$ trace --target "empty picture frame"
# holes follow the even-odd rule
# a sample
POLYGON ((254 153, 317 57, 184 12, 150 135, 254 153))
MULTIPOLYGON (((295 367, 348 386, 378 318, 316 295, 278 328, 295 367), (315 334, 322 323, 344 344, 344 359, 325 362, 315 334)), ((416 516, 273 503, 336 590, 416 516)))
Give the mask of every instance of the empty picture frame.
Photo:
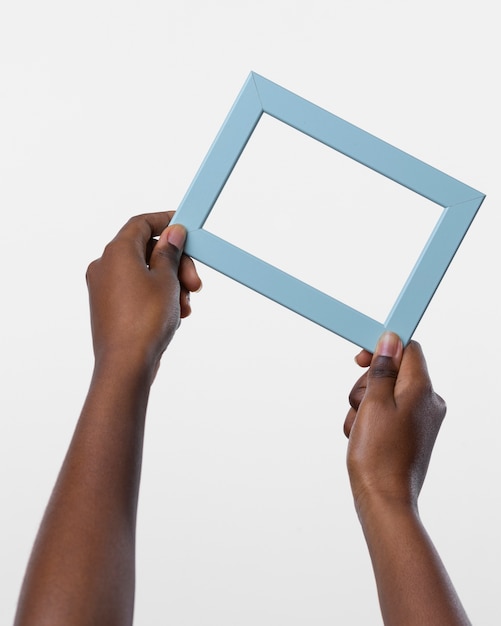
POLYGON ((182 223, 188 231, 185 252, 194 258, 361 347, 373 352, 379 337, 386 330, 395 331, 406 345, 414 332, 485 196, 481 193, 259 75, 251 72, 174 216, 173 223, 182 223), (263 113, 267 114, 298 130, 443 207, 442 214, 384 323, 379 322, 284 272, 203 229, 207 218, 263 113))

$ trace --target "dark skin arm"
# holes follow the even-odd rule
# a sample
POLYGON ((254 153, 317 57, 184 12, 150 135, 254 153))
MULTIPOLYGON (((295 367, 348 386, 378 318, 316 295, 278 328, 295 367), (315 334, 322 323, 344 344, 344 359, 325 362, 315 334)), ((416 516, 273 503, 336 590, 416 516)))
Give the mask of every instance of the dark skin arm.
MULTIPOLYGON (((21 592, 14 626, 64 626, 131 624, 133 615, 136 516, 146 409, 151 385, 164 352, 183 317, 190 315, 189 294, 202 286, 191 260, 181 254, 185 235, 181 225, 165 229, 173 214, 162 213, 135 217, 120 232, 99 259, 89 266, 88 274, 95 366, 90 388, 71 443, 36 538, 21 592), (162 235, 155 247, 153 236, 162 235)), ((412 342, 403 354, 399 340, 383 340, 374 357, 363 351, 358 357, 359 365, 372 367, 353 388, 344 432, 349 436, 348 467, 356 506, 372 558, 385 625, 445 625, 470 624, 443 566, 419 519, 417 500, 425 476, 433 445, 446 410, 443 401, 433 392, 419 346, 412 342)))
POLYGON ((163 353, 183 318, 190 314, 189 292, 199 290, 201 283, 191 259, 182 254, 186 231, 179 224, 166 228, 173 213, 158 213, 135 217, 129 221, 106 248, 101 258, 90 265, 87 274, 90 302, 95 366, 88 394, 67 453, 36 538, 21 591, 14 626, 109 626, 131 624, 133 615, 135 575, 135 531, 145 418, 149 392, 163 353))
POLYGON ((403 350, 401 340, 393 333, 384 333, 373 356, 364 350, 356 359, 359 365, 370 368, 356 383, 350 395, 350 409, 345 422, 345 434, 349 437, 347 463, 354 500, 372 561, 383 619, 386 626, 464 626, 470 623, 444 566, 421 521, 418 509, 418 499, 427 471, 433 447, 446 411, 445 402, 433 390, 420 344, 412 342, 403 350))

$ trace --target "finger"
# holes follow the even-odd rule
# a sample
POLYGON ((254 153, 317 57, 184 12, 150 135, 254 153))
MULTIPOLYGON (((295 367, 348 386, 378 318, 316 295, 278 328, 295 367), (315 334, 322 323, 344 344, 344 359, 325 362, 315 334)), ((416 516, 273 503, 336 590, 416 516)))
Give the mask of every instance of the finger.
POLYGON ((150 262, 150 270, 158 272, 164 272, 169 273, 174 270, 177 276, 179 266, 186 237, 186 231, 185 227, 179 224, 175 224, 164 229, 161 234, 157 243, 152 252, 150 262))
POLYGON ((151 213, 134 216, 122 227, 114 239, 113 242, 128 242, 139 257, 147 262, 149 261, 149 257, 155 245, 151 238, 159 236, 168 225, 174 213, 170 211, 165 212, 151 213))
POLYGON ((115 250, 119 245, 121 250, 128 250, 129 260, 134 260, 135 263, 140 262, 146 266, 149 265, 152 252, 157 242, 155 238, 168 224, 168 217, 166 212, 156 214, 145 214, 132 217, 120 230, 116 236, 108 246, 115 250))
POLYGON ((193 260, 187 255, 183 254, 181 258, 179 269, 179 278, 183 287, 189 291, 194 292, 200 291, 202 287, 202 282, 199 276, 193 260))
POLYGON ((346 417, 343 427, 343 431, 346 437, 349 438, 351 431, 357 415, 357 411, 352 408, 350 408, 346 417))
POLYGON ((348 413, 343 426, 344 434, 349 437, 353 424, 356 418, 358 409, 365 395, 367 384, 367 372, 365 372, 358 380, 353 387, 349 395, 349 399, 350 409, 348 413))
POLYGON ((398 397, 405 399, 409 393, 415 393, 420 389, 423 393, 427 388, 431 393, 432 389, 432 384, 423 352, 419 343, 412 341, 405 347, 398 376, 398 383, 395 392, 398 397))
POLYGON ((355 361, 359 366, 363 367, 367 367, 370 365, 372 358, 373 354, 370 352, 366 350, 362 350, 359 354, 355 356, 355 361))
POLYGON ((170 222, 172 218, 173 212, 169 211, 164 212, 150 213, 137 215, 129 219, 127 223, 119 230, 117 237, 129 238, 136 238, 138 234, 145 235, 146 242, 152 237, 159 236, 170 222))
POLYGON ((368 372, 366 372, 360 377, 354 385, 349 395, 349 403, 352 408, 357 411, 361 403, 366 392, 368 372))
POLYGON ((411 341, 406 347, 403 354, 400 370, 402 376, 414 377, 419 373, 420 375, 429 378, 426 361, 421 347, 419 343, 415 341, 411 341))
POLYGON ((151 255, 155 246, 157 242, 157 238, 151 238, 147 243, 146 247, 145 258, 146 264, 148 264, 149 265, 151 257, 151 255))
POLYGON ((181 288, 180 295, 180 318, 183 319, 189 316, 191 313, 190 292, 186 288, 181 288))
MULTIPOLYGON (((149 263, 153 250, 158 241, 158 226, 160 226, 160 234, 168 225, 172 219, 175 213, 174 211, 161 212, 163 213, 146 214, 142 216, 136 216, 139 218, 145 218, 152 228, 152 236, 146 246, 146 262, 149 263), (165 216, 166 221, 163 222, 165 216), (162 222, 165 225, 162 227, 162 222), (157 216, 159 217, 157 222, 157 216)), ((196 274, 196 269, 193 262, 190 257, 186 257, 191 260, 192 267, 196 274)), ((201 280, 200 282, 200 286, 195 289, 190 289, 190 291, 195 291, 201 288, 201 280)), ((121 232, 126 232, 125 226, 121 232)), ((200 278, 194 280, 199 280, 200 278)))
POLYGON ((394 390, 402 359, 403 349, 402 342, 396 333, 388 332, 384 332, 378 342, 368 372, 366 396, 386 400, 390 399, 394 402, 394 390))

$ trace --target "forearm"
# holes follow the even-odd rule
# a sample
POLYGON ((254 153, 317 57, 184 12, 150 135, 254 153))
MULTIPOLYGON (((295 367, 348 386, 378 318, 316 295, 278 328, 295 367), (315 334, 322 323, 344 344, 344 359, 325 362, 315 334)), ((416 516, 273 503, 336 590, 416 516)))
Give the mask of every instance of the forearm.
POLYGON ((107 626, 130 623, 132 619, 134 590, 135 527, 145 416, 152 374, 131 358, 100 363, 96 367, 91 385, 71 443, 39 530, 24 582, 15 625, 20 626, 51 624, 107 626))
POLYGON ((441 560, 419 518, 417 511, 407 504, 391 504, 374 501, 358 508, 359 516, 370 553, 376 580, 382 615, 386 626, 423 626, 464 626, 470 623, 441 560))

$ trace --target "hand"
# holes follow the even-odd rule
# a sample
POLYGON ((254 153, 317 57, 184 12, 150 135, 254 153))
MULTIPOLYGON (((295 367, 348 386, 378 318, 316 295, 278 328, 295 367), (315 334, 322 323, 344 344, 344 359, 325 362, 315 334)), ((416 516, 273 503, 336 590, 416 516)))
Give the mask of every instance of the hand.
POLYGON ((145 421, 151 383, 161 356, 183 317, 190 314, 189 292, 200 288, 201 283, 191 259, 182 255, 186 232, 182 225, 168 226, 172 213, 165 212, 139 216, 131 219, 106 248, 101 258, 90 265, 87 274, 90 299, 93 340, 96 362, 89 390, 73 436, 39 530, 26 571, 15 621, 16 626, 40 625, 131 624, 133 616, 135 576, 135 536, 145 421))
POLYGON ((372 357, 367 351, 361 351, 356 360, 362 366, 370 366, 368 371, 357 381, 349 396, 350 408, 344 426, 344 431, 349 440, 347 456, 347 464, 356 507, 359 512, 366 502, 378 497, 386 501, 417 505, 417 499, 425 478, 433 447, 446 411, 445 401, 433 391, 422 351, 418 343, 412 342, 403 350, 402 343, 396 334, 386 332, 381 338, 372 357))
POLYGON ((404 349, 398 336, 393 333, 383 333, 373 355, 363 350, 356 358, 359 365, 370 368, 354 386, 350 395, 350 409, 344 425, 345 433, 349 438, 347 461, 354 501, 367 544, 374 571, 383 621, 388 626, 454 625, 465 626, 470 622, 438 553, 420 519, 417 502, 426 474, 433 447, 446 411, 444 400, 434 392, 419 343, 412 342, 404 349))
POLYGON ((191 313, 189 293, 201 289, 201 282, 192 260, 182 253, 186 235, 184 227, 180 225, 168 226, 174 212, 162 212, 133 217, 106 247, 101 258, 90 264, 87 272, 94 351, 97 361, 112 354, 126 360, 138 359, 140 363, 149 365, 156 371, 160 358, 173 336, 182 319, 191 313))

